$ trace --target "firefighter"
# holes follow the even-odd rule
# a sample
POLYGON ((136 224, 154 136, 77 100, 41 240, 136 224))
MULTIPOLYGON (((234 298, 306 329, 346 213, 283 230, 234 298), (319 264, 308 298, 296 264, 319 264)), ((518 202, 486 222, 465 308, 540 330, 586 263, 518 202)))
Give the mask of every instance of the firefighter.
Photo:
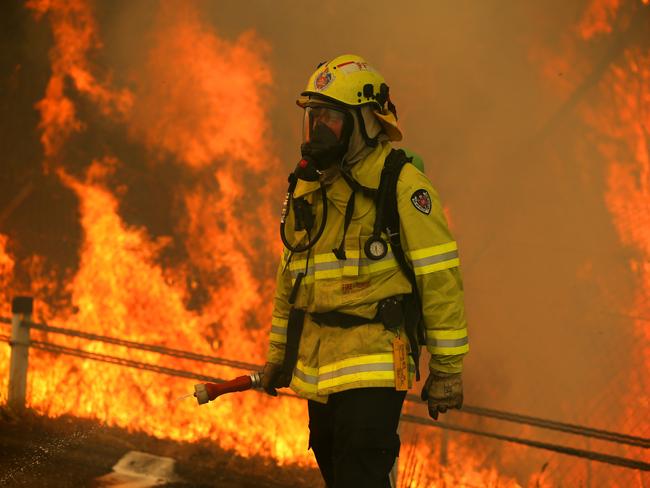
POLYGON ((403 164, 396 183, 396 205, 399 215, 399 229, 375 231, 379 212, 377 194, 384 164, 394 152, 391 143, 403 139, 385 79, 359 55, 344 55, 319 65, 296 102, 304 111, 302 158, 283 211, 283 239, 285 247, 278 270, 269 349, 262 382, 266 393, 277 395, 276 388, 288 386, 308 402, 310 444, 327 487, 386 487, 401 444, 397 431, 403 401, 418 369, 419 348, 417 335, 430 353, 429 373, 420 397, 427 401, 431 418, 462 405, 462 358, 469 351, 457 246, 449 230, 438 195, 423 172, 411 163, 403 164), (400 245, 408 270, 397 258, 400 245), (421 333, 411 330, 420 324, 421 333))

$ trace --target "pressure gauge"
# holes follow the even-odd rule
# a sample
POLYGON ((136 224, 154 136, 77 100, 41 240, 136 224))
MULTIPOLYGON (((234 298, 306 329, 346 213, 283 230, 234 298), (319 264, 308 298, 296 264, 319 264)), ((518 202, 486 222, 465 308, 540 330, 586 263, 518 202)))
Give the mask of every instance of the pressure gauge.
POLYGON ((388 247, 386 241, 379 237, 371 236, 366 242, 364 248, 365 253, 368 258, 372 260, 379 260, 385 257, 387 253, 388 247))

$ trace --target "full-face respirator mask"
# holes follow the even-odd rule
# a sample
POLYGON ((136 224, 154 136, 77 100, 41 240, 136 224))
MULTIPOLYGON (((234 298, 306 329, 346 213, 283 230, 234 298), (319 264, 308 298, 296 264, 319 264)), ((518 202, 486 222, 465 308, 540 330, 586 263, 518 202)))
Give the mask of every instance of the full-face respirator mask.
POLYGON ((311 106, 305 108, 303 127, 303 142, 301 146, 301 154, 303 158, 312 160, 318 170, 323 171, 334 165, 340 164, 347 151, 354 123, 352 115, 345 109, 326 106, 311 106))

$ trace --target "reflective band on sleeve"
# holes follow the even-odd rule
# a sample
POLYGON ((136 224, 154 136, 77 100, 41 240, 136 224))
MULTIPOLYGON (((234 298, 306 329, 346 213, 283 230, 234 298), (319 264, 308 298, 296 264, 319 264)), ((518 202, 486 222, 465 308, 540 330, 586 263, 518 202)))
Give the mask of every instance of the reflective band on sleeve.
POLYGON ((439 263, 457 258, 458 258, 458 251, 452 251, 447 253, 420 259, 412 261, 414 267, 422 267, 427 266, 431 264, 439 263))
POLYGON ((440 245, 408 252, 407 254, 413 266, 416 275, 421 275, 459 266, 459 256, 456 242, 454 241, 440 245))
POLYGON ((409 251, 406 253, 410 260, 412 261, 428 257, 446 253, 452 251, 457 251, 457 243, 454 241, 452 241, 447 243, 430 247, 414 250, 409 251))
POLYGON ((286 343, 287 339, 287 329, 288 319, 284 319, 275 317, 272 317, 271 325, 272 324, 270 336, 270 341, 278 343, 286 343))
POLYGON ((469 349, 468 341, 467 328, 455 330, 427 330, 427 348, 431 354, 454 355, 466 353, 469 349))

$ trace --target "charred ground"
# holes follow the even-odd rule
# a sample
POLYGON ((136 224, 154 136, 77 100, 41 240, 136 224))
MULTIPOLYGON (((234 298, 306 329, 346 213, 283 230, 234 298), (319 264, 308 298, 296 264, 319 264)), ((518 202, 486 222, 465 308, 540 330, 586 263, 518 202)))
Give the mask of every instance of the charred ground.
POLYGON ((94 479, 111 472, 113 466, 126 452, 136 450, 160 456, 173 457, 176 461, 176 472, 185 482, 164 485, 171 487, 268 488, 321 486, 320 477, 316 469, 293 467, 279 467, 267 458, 255 457, 246 459, 219 448, 216 442, 205 440, 194 443, 187 443, 163 440, 138 432, 131 433, 119 428, 103 426, 100 422, 65 416, 54 419, 42 416, 31 410, 19 415, 3 407, 0 412, 0 485, 14 487, 75 488, 86 486, 96 486, 94 479))

